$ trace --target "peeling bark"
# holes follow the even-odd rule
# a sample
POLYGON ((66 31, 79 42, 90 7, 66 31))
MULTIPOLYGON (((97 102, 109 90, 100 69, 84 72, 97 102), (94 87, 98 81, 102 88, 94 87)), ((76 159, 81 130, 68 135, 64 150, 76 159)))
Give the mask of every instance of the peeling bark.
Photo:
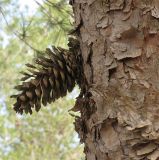
POLYGON ((87 84, 86 87, 86 92, 84 96, 79 98, 76 103, 76 110, 80 111, 82 117, 76 117, 75 124, 75 129, 79 134, 81 141, 86 145, 84 150, 87 160, 140 160, 142 159, 155 160, 159 159, 159 55, 159 0, 73 0, 72 4, 75 16, 75 24, 77 36, 80 42, 81 53, 82 52, 84 72, 87 84))

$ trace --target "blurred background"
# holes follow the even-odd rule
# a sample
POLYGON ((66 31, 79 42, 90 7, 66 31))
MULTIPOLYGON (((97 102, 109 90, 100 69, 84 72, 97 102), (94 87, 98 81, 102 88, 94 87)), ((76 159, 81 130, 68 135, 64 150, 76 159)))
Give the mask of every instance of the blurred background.
POLYGON ((83 151, 83 147, 79 142, 78 136, 75 132, 73 123, 74 119, 69 113, 68 110, 72 108, 75 102, 75 98, 79 93, 77 86, 67 97, 57 100, 55 103, 42 108, 38 113, 34 112, 31 116, 23 114, 23 116, 16 114, 13 110, 13 106, 14 100, 10 99, 10 95, 15 94, 14 86, 19 84, 21 76, 19 72, 25 70, 25 63, 30 62, 47 47, 53 45, 67 48, 68 31, 72 29, 73 19, 71 7, 69 5, 67 0, 0 0, 0 160, 59 160, 80 160, 84 159, 83 151))

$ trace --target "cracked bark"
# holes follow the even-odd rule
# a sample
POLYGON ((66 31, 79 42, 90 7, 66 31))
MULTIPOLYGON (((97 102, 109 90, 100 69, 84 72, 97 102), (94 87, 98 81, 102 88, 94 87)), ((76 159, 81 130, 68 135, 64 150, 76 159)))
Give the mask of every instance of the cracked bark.
POLYGON ((87 82, 87 86, 85 95, 77 100, 75 108, 80 111, 82 117, 76 117, 75 122, 75 128, 79 135, 81 140, 86 145, 84 150, 87 160, 140 160, 142 159, 155 160, 159 159, 159 55, 159 0, 75 0, 71 2, 75 16, 75 24, 77 36, 79 40, 83 59, 84 74, 87 82))

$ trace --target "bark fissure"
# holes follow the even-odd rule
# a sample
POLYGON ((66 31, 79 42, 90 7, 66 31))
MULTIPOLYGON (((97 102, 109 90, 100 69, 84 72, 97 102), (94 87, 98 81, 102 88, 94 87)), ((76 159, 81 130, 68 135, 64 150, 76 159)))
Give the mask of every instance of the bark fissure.
POLYGON ((93 68, 92 61, 93 51, 92 46, 93 44, 91 42, 90 47, 90 52, 87 59, 87 63, 89 64, 91 70, 91 74, 89 82, 92 84, 93 84, 93 76, 94 78, 93 72, 93 68))

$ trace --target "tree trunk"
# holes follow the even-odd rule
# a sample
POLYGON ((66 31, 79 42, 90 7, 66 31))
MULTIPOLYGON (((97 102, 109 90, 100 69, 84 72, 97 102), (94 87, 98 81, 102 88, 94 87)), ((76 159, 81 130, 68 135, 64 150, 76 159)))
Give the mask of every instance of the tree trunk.
POLYGON ((155 160, 159 159, 159 54, 159 0, 75 0, 70 2, 72 4, 75 16, 75 24, 77 37, 80 42, 80 46, 83 59, 83 64, 85 77, 87 84, 86 92, 83 98, 78 99, 75 107, 80 111, 82 117, 76 117, 75 124, 75 128, 79 135, 81 140, 86 145, 84 150, 87 160, 138 160, 142 159, 155 160))

